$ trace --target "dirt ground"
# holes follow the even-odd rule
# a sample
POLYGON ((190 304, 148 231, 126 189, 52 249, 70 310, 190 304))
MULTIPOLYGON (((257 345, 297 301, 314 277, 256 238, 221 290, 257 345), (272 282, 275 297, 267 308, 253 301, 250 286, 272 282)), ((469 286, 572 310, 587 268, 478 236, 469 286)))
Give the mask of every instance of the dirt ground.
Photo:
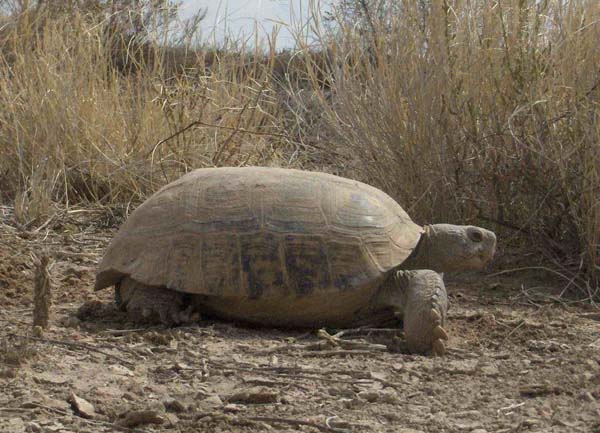
POLYGON ((401 332, 395 329, 361 329, 344 331, 331 343, 327 333, 257 329, 216 322, 202 322, 197 326, 168 329, 136 327, 113 307, 111 291, 93 292, 94 270, 118 222, 101 211, 83 210, 61 213, 41 226, 21 227, 14 223, 11 208, 0 207, 0 432, 104 432, 121 431, 158 432, 474 432, 600 432, 600 312, 587 304, 556 300, 563 282, 550 282, 533 273, 509 272, 495 276, 474 274, 447 281, 451 302, 448 330, 451 335, 448 355, 438 358, 410 355, 404 347, 401 332), (36 267, 34 255, 49 253, 53 300, 49 328, 42 333, 32 329, 33 279, 36 267))

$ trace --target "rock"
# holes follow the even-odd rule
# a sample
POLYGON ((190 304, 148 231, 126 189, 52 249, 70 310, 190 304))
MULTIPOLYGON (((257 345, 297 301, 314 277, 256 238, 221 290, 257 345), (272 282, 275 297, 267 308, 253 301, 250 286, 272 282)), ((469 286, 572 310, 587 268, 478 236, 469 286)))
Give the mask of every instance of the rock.
POLYGON ((67 316, 60 322, 63 327, 68 328, 76 328, 80 326, 81 325, 81 321, 78 317, 74 316, 67 316))
POLYGON ((526 420, 521 421, 520 425, 526 428, 530 428, 537 427, 542 423, 539 419, 530 418, 524 419, 526 420))
POLYGON ((262 387, 254 387, 247 390, 235 393, 228 398, 228 402, 246 404, 263 404, 276 403, 279 401, 280 395, 278 391, 262 387))
POLYGON ((122 398, 129 401, 133 401, 136 400, 136 396, 132 393, 127 391, 123 393, 122 398))
POLYGON ((246 410, 246 407, 242 405, 238 404, 229 403, 223 407, 224 412, 228 412, 233 413, 240 412, 246 410))
POLYGON ((25 431, 28 433, 42 433, 42 427, 37 423, 32 421, 25 424, 25 431))
POLYGON ((478 428, 476 429, 471 431, 471 433, 488 433, 487 430, 486 430, 482 428, 478 428))
POLYGON ((108 366, 108 368, 111 372, 116 374, 130 377, 134 377, 134 372, 130 369, 124 366, 117 364, 112 364, 108 366))
POLYGON ((371 403, 378 401, 380 398, 380 393, 376 391, 362 391, 357 394, 357 396, 361 399, 371 403))
POLYGON ((168 414, 164 414, 165 420, 166 418, 166 423, 167 427, 172 428, 176 426, 179 422, 180 421, 176 414, 170 413, 166 413, 168 414))
POLYGON ((552 394, 560 394, 561 390, 559 387, 546 384, 531 384, 533 385, 524 386, 519 389, 520 394, 525 397, 535 397, 544 396, 552 394))
POLYGON ((478 421, 461 421, 453 424, 456 429, 456 431, 465 431, 465 432, 469 431, 469 432, 478 428, 480 428, 482 423, 478 421))
POLYGON ((176 362, 171 365, 170 369, 174 371, 179 372, 187 370, 191 370, 192 368, 191 366, 185 363, 181 362, 176 362))
POLYGON ((44 424, 44 433, 50 432, 65 433, 70 433, 70 431, 66 429, 65 425, 59 422, 54 422, 51 424, 44 424))
POLYGON ((93 405, 86 400, 76 395, 72 391, 67 401, 69 402, 76 413, 81 417, 90 419, 95 417, 96 413, 93 405))
POLYGON ((478 362, 477 360, 452 360, 443 365, 439 367, 444 371, 448 373, 455 374, 473 374, 476 370, 478 362))
POLYGON ((524 409, 524 414, 529 417, 536 417, 538 414, 538 410, 534 407, 528 407, 524 409))
POLYGON ((35 374, 32 379, 37 383, 42 384, 59 385, 63 385, 68 384, 70 380, 68 376, 60 373, 56 373, 49 371, 46 371, 35 374))
POLYGON ((379 393, 381 394, 380 395, 379 402, 383 403, 392 404, 396 404, 400 401, 396 392, 392 390, 384 390, 379 393))
POLYGON ((151 410, 143 410, 139 411, 133 411, 125 413, 124 418, 117 423, 122 427, 131 428, 147 424, 162 424, 165 422, 165 418, 161 416, 158 412, 151 410))
POLYGON ((66 412, 70 410, 71 406, 68 402, 63 399, 58 399, 52 398, 34 390, 29 398, 32 400, 21 403, 21 407, 26 409, 29 408, 37 409, 40 405, 50 407, 54 409, 57 409, 63 412, 66 412))
POLYGON ((585 391, 579 395, 579 399, 583 401, 592 402, 593 402, 596 400, 592 393, 588 392, 590 391, 585 391))
POLYGON ((489 364, 479 364, 479 368, 482 373, 486 376, 493 377, 498 377, 500 373, 499 369, 497 365, 493 363, 489 364))
POLYGON ((17 376, 17 369, 8 367, 10 368, 7 368, 0 370, 0 378, 10 379, 18 377, 17 376))
POLYGON ((571 347, 567 344, 552 340, 528 340, 527 343, 528 348, 530 351, 549 352, 555 352, 568 350, 571 347))
POLYGON ((8 431, 13 431, 18 432, 23 431, 25 427, 25 424, 22 418, 18 417, 13 417, 8 419, 8 425, 10 430, 8 431))
POLYGON ((388 375, 386 372, 378 371, 371 371, 370 374, 371 378, 372 378, 381 382, 385 382, 388 381, 388 375))
POLYGON ((185 411, 185 405, 179 401, 174 399, 170 399, 163 402, 163 404, 167 412, 169 412, 180 413, 185 411))
POLYGON ((359 407, 364 406, 364 402, 358 399, 341 398, 339 401, 342 404, 344 408, 349 409, 355 409, 359 407))
POLYGON ((218 407, 222 407, 223 403, 222 399, 217 395, 209 395, 201 400, 201 406, 211 408, 218 407))
POLYGON ((462 418, 469 418, 474 419, 481 418, 483 414, 479 411, 475 410, 468 410, 466 411, 458 412, 454 414, 455 417, 462 418))
POLYGON ((328 419, 326 425, 332 429, 340 431, 351 431, 352 426, 353 425, 348 422, 343 420, 336 416, 336 417, 328 419))
POLYGON ((348 398, 353 398, 355 394, 355 392, 351 389, 343 387, 332 387, 328 389, 328 393, 332 396, 338 396, 348 398))

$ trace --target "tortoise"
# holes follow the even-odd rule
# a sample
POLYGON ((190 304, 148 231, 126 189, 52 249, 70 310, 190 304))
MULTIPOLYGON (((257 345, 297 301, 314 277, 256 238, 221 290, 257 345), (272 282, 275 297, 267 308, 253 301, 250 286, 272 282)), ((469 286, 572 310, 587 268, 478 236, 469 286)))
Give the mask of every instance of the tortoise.
POLYGON ((130 215, 109 245, 99 267, 95 284, 96 291, 114 285, 117 304, 135 321, 156 322, 174 325, 196 320, 199 313, 224 319, 278 327, 337 327, 374 323, 387 318, 401 316, 409 350, 418 353, 444 353, 447 296, 441 272, 483 268, 493 258, 496 241, 494 233, 478 227, 441 224, 420 226, 413 222, 400 205, 379 189, 357 181, 325 173, 276 168, 246 167, 198 169, 165 186, 149 198, 130 215))

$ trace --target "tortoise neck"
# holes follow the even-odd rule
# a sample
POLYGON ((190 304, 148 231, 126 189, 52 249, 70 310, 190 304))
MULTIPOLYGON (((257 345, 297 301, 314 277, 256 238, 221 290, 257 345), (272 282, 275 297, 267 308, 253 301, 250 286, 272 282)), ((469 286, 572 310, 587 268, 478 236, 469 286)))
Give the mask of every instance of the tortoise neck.
POLYGON ((410 255, 401 266, 402 269, 430 269, 431 253, 431 235, 432 229, 430 225, 423 226, 424 231, 421 235, 417 244, 410 255))

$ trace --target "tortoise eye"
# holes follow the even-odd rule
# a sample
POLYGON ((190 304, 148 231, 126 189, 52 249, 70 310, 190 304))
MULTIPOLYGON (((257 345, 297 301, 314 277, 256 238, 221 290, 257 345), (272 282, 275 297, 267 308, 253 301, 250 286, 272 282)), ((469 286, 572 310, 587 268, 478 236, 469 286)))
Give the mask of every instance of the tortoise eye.
POLYGON ((468 237, 474 242, 482 242, 483 240, 483 234, 480 230, 474 229, 468 231, 468 237))

